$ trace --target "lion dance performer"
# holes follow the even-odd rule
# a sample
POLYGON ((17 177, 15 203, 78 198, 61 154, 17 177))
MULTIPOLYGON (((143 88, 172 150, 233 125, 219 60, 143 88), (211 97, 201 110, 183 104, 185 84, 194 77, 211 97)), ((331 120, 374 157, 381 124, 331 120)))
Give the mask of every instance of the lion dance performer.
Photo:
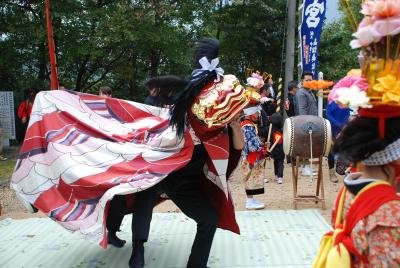
MULTIPOLYGON (((239 228, 235 219, 233 203, 226 179, 239 162, 243 137, 236 119, 248 102, 243 88, 233 75, 223 75, 223 70, 219 66, 218 54, 219 42, 213 38, 198 42, 195 55, 198 68, 191 74, 189 84, 178 97, 172 110, 122 100, 66 91, 39 92, 34 104, 26 136, 10 184, 27 208, 39 210, 68 230, 83 235, 85 239, 97 242, 103 247, 107 247, 106 225, 110 201, 114 196, 133 194, 133 203, 137 193, 161 184, 174 188, 166 193, 181 209, 198 223, 197 233, 188 262, 187 267, 206 267, 207 262, 216 227, 227 229, 239 234, 239 228), (196 177, 176 180, 176 175, 180 176, 187 171, 186 165, 196 165, 196 177), (184 182, 180 185, 170 185, 167 181, 184 182), (193 185, 199 187, 194 190, 193 185)), ((144 267, 144 259, 135 262, 131 257, 130 267, 144 267)), ((133 244, 132 256, 136 250, 133 244)))
POLYGON ((354 36, 357 38, 350 43, 355 48, 361 47, 361 71, 352 71, 339 82, 344 86, 331 91, 329 98, 342 106, 358 111, 359 117, 353 120, 345 127, 335 143, 334 150, 348 161, 356 164, 358 172, 351 173, 344 180, 344 188, 340 191, 333 210, 332 219, 334 231, 325 235, 322 240, 320 250, 312 267, 400 267, 400 198, 396 193, 396 186, 400 179, 400 69, 398 32, 387 32, 395 21, 400 20, 400 13, 392 8, 398 7, 398 1, 363 1, 362 12, 365 17, 354 36), (365 39, 365 34, 374 34, 372 39, 365 39))

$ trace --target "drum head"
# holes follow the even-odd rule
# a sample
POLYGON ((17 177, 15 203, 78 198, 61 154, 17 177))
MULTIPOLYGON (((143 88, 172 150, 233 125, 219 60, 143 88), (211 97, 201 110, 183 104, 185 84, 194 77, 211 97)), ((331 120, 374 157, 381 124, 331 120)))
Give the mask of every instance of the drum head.
POLYGON ((329 121, 325 119, 324 120, 326 131, 326 140, 325 138, 326 147, 324 151, 324 156, 328 156, 331 151, 332 147, 332 134, 331 125, 329 121))
POLYGON ((293 121, 291 117, 285 120, 283 130, 283 148, 285 155, 290 155, 292 154, 293 144, 293 121))

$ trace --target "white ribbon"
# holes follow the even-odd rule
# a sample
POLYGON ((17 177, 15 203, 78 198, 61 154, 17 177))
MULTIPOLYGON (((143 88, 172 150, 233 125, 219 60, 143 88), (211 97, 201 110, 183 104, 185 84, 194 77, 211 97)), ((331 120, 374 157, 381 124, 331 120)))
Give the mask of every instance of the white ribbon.
POLYGON ((199 64, 200 64, 202 68, 193 70, 192 75, 194 78, 205 71, 215 71, 217 75, 217 79, 213 81, 215 82, 219 82, 220 81, 220 77, 223 76, 224 72, 224 71, 221 67, 217 67, 219 63, 219 58, 212 59, 210 63, 207 58, 204 56, 199 60, 199 64))

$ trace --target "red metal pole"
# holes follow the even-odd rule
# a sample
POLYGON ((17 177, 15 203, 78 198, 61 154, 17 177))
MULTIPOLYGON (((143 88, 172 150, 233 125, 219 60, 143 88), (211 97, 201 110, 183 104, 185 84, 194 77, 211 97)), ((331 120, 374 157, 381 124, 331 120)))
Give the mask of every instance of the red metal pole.
POLYGON ((58 80, 57 67, 55 49, 55 45, 53 36, 52 21, 51 16, 50 1, 46 0, 46 19, 48 38, 48 44, 50 60, 51 71, 50 84, 50 88, 51 90, 55 90, 59 88, 58 80))

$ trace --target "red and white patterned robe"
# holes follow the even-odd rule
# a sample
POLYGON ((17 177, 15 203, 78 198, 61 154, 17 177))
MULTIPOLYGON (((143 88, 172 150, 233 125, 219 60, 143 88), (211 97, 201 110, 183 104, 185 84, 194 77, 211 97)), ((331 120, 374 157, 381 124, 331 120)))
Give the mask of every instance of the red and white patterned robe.
MULTIPOLYGON (((36 97, 27 132, 11 181, 11 185, 18 195, 70 231, 79 233, 89 240, 100 242, 102 246, 106 247, 105 225, 109 201, 117 194, 127 195, 144 190, 158 183, 173 171, 182 167, 190 161, 194 145, 189 132, 185 131, 183 139, 178 138, 175 131, 169 124, 169 110, 128 101, 73 92, 57 90, 39 93, 36 97)), ((204 186, 220 216, 219 227, 239 233, 239 228, 234 217, 234 209, 227 183, 227 178, 236 166, 241 154, 234 151, 229 145, 230 141, 226 131, 221 130, 215 135, 204 135, 197 133, 206 148, 210 158, 205 168, 207 177, 204 181, 204 186)))

